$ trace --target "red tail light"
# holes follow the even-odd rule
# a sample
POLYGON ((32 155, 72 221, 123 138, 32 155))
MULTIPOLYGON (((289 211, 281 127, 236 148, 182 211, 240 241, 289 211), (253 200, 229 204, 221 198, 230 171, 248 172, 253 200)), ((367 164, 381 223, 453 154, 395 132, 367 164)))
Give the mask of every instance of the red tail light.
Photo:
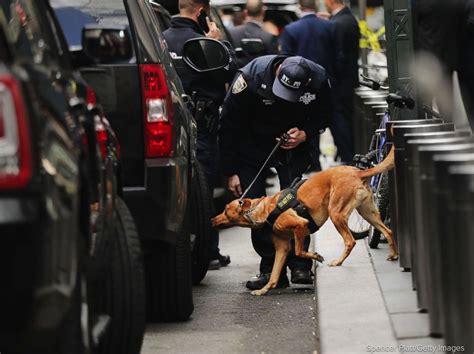
POLYGON ((145 155, 147 158, 172 156, 172 146, 173 106, 170 92, 168 88, 164 72, 161 65, 155 64, 141 64, 140 69, 142 90, 143 102, 145 149, 145 155))
POLYGON ((105 127, 102 123, 100 117, 96 116, 95 119, 95 125, 96 137, 97 141, 101 154, 103 160, 105 160, 107 156, 107 143, 108 137, 107 132, 105 127))
POLYGON ((23 98, 22 97, 19 83, 12 77, 8 75, 2 75, 0 78, 0 188, 5 189, 19 188, 23 187, 30 181, 32 173, 32 162, 29 131, 23 98))
POLYGON ((89 106, 96 106, 97 104, 97 100, 95 91, 89 86, 87 86, 86 97, 86 104, 89 106))

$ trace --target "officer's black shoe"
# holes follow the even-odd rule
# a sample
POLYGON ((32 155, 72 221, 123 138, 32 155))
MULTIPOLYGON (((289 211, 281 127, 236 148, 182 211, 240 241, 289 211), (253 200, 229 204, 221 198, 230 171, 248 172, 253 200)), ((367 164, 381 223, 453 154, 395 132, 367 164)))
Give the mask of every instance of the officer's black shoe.
POLYGON ((311 271, 307 270, 297 269, 295 269, 291 271, 291 282, 297 284, 312 284, 313 280, 311 275, 311 271))
POLYGON ((208 270, 217 270, 221 268, 221 264, 219 260, 220 259, 213 259, 215 260, 210 260, 208 267, 208 270))
POLYGON ((230 256, 228 255, 223 255, 219 254, 218 257, 218 261, 219 261, 221 266, 224 267, 230 264, 231 263, 230 256))
MULTIPOLYGON (((265 274, 260 274, 250 280, 246 283, 246 287, 251 290, 258 290, 264 287, 268 282, 270 278, 271 273, 267 273, 265 274)), ((285 273, 284 275, 281 275, 276 287, 277 288, 286 288, 289 286, 289 282, 287 277, 285 273)))

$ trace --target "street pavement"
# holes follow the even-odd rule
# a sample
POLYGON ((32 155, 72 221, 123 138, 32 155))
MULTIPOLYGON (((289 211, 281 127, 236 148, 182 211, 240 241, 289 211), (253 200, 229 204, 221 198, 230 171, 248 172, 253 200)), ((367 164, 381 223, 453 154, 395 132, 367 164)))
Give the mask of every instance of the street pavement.
POLYGON ((250 230, 237 228, 221 231, 220 246, 221 252, 230 254, 232 262, 228 267, 209 272, 201 285, 194 287, 194 295, 195 309, 191 319, 183 323, 148 324, 142 354, 163 353, 311 353, 317 349, 316 320, 316 302, 312 286, 296 286, 283 290, 273 290, 269 295, 262 297, 253 297, 245 287, 245 282, 257 273, 259 259, 251 245, 250 230))

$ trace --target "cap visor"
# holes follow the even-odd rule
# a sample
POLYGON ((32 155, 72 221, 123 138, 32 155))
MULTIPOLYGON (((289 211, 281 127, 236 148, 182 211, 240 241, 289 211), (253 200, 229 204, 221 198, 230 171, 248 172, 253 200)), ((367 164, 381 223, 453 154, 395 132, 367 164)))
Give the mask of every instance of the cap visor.
POLYGON ((300 90, 293 90, 286 87, 277 79, 279 78, 275 78, 272 88, 272 91, 274 95, 284 100, 291 102, 298 102, 300 97, 301 97, 302 93, 300 90))

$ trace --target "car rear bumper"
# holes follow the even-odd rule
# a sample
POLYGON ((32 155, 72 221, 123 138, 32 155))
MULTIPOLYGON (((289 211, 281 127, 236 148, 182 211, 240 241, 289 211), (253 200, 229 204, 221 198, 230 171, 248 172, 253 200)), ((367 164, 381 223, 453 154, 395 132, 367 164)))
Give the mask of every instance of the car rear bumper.
POLYGON ((41 205, 36 198, 24 198, 0 197, 0 280, 2 287, 0 294, 0 343, 8 345, 19 340, 27 333, 36 337, 52 333, 58 325, 69 307, 70 295, 66 296, 59 288, 55 289, 41 284, 42 275, 51 273, 51 262, 52 256, 46 247, 50 234, 45 226, 44 213, 41 212, 41 205))
POLYGON ((142 240, 159 240, 174 244, 176 241, 176 235, 181 232, 185 218, 187 203, 187 197, 189 188, 188 181, 190 175, 188 159, 181 157, 177 158, 149 159, 145 160, 145 187, 124 187, 124 198, 133 216, 142 240))
POLYGON ((3 288, 0 294, 0 339, 2 343, 13 339, 18 334, 25 330, 33 309, 33 298, 35 282, 35 271, 37 267, 36 249, 37 245, 34 239, 38 232, 38 215, 36 206, 33 200, 13 198, 0 198, 0 238, 1 242, 0 253, 0 280, 3 288))

